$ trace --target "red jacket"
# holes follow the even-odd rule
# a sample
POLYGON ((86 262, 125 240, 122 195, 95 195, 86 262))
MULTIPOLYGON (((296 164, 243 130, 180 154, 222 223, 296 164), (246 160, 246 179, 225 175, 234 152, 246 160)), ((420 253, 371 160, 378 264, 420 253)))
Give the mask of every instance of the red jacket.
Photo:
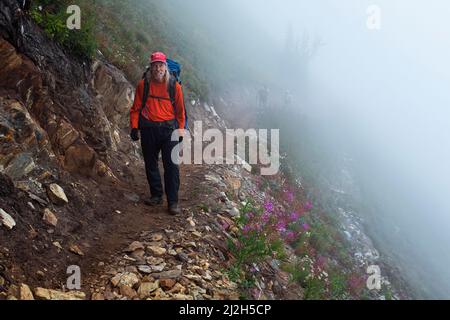
MULTIPOLYGON (((176 82, 175 99, 175 110, 171 103, 168 90, 166 83, 159 83, 151 81, 149 88, 149 94, 146 105, 141 112, 144 117, 152 121, 163 121, 176 119, 180 128, 184 128, 185 124, 185 112, 183 94, 182 89, 180 84, 176 82), (151 97, 151 95, 158 97, 164 98, 166 99, 159 99, 151 97)), ((139 81, 137 86, 133 105, 130 111, 130 122, 131 128, 138 128, 139 118, 139 112, 142 102, 144 87, 144 81, 143 79, 139 81)))

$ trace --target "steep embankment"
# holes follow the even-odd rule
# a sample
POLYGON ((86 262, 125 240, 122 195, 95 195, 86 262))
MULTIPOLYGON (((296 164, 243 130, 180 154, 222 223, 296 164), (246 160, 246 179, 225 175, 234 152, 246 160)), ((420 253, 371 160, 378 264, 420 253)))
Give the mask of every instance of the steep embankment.
MULTIPOLYGON (((142 161, 137 144, 131 143, 128 137, 128 111, 133 98, 133 89, 122 73, 100 56, 91 64, 72 55, 51 40, 28 19, 24 20, 26 42, 17 48, 17 33, 13 30, 9 8, 2 6, 0 53, 0 157, 1 181, 0 206, 5 223, 0 229, 0 298, 30 298, 29 286, 33 289, 35 298, 132 298, 140 284, 139 297, 146 298, 154 291, 151 298, 238 298, 239 289, 224 273, 234 259, 224 240, 238 233, 230 214, 236 215, 238 204, 229 200, 224 192, 245 198, 257 196, 238 192, 243 174, 241 167, 182 167, 181 201, 185 209, 181 217, 168 216, 163 206, 151 209, 143 205, 141 200, 148 195, 142 161), (39 288, 64 290, 69 265, 79 265, 82 273, 81 292, 64 293, 39 288), (123 272, 132 279, 120 278, 123 272), (127 248, 133 240, 140 240, 127 248), (124 249, 130 256, 124 257, 124 249)), ((267 279, 280 298, 286 295, 287 277, 282 271, 267 265, 267 279)), ((208 127, 221 126, 212 115, 198 105, 193 107, 191 119, 204 119, 208 127)))
MULTIPOLYGON (((3 225, 0 229, 0 299, 28 298, 51 299, 83 298, 102 299, 216 299, 246 297, 261 299, 383 298, 392 292, 388 281, 383 282, 383 292, 366 291, 366 264, 372 261, 355 258, 337 225, 306 198, 304 188, 292 178, 282 173, 268 178, 259 177, 245 165, 181 165, 181 203, 184 208, 182 216, 174 217, 167 215, 164 206, 148 208, 141 202, 149 195, 138 144, 131 142, 128 136, 128 111, 133 100, 134 89, 121 71, 110 63, 99 53, 92 62, 76 57, 47 37, 45 33, 28 19, 24 19, 24 40, 11 23, 11 14, 4 2, 0 2, 0 13, 0 205, 3 225), (78 265, 81 271, 81 289, 67 293, 67 267, 78 265)), ((195 101, 190 103, 190 121, 203 120, 203 128, 217 128, 224 130, 228 125, 214 110, 195 101)), ((233 102, 218 96, 222 109, 233 106, 233 102)))

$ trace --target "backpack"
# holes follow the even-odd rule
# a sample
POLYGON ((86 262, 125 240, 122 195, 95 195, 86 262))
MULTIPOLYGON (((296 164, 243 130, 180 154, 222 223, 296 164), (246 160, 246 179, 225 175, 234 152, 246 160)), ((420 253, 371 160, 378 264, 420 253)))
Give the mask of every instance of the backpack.
MULTIPOLYGON (((181 81, 180 77, 181 73, 181 65, 175 61, 167 58, 167 63, 170 76, 169 83, 168 92, 172 106, 176 111, 175 100, 176 85, 177 81, 181 86, 181 81)), ((147 68, 143 75, 144 83, 144 91, 141 108, 141 112, 145 107, 146 103, 148 99, 148 96, 150 83, 146 74, 150 71, 150 67, 147 68)), ((185 105, 185 128, 183 129, 189 130, 188 123, 188 116, 187 111, 185 105)), ((154 97, 160 99, 160 97, 154 97)))

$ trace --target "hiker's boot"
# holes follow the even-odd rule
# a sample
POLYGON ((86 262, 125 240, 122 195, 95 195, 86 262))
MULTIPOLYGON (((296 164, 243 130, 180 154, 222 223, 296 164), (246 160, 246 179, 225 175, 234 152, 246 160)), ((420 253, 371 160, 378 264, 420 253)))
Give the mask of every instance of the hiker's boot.
POLYGON ((162 197, 154 196, 153 196, 149 199, 144 200, 144 203, 149 206, 153 206, 160 205, 163 203, 162 197))
POLYGON ((168 211, 170 215, 176 215, 181 214, 181 210, 178 204, 179 203, 172 203, 174 204, 170 204, 168 208, 168 211))

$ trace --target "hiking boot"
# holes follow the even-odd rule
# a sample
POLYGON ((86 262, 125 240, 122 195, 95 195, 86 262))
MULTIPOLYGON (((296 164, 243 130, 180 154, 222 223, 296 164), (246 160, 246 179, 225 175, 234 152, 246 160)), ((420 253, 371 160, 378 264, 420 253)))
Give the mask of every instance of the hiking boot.
POLYGON ((149 206, 153 206, 162 204, 163 202, 162 197, 153 196, 149 199, 144 200, 144 203, 149 206))
POLYGON ((181 210, 178 204, 176 203, 169 205, 168 210, 169 214, 172 215, 176 215, 181 214, 181 210))

